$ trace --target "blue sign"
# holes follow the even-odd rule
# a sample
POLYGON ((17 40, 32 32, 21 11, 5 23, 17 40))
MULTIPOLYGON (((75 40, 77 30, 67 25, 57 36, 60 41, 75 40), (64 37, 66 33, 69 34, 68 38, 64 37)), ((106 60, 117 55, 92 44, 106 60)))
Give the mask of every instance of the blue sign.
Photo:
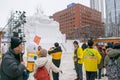
POLYGON ((75 5, 76 5, 76 3, 72 3, 68 5, 67 4, 67 8, 71 7, 75 5))
POLYGON ((9 34, 5 34, 4 33, 3 38, 10 38, 12 36, 9 34))

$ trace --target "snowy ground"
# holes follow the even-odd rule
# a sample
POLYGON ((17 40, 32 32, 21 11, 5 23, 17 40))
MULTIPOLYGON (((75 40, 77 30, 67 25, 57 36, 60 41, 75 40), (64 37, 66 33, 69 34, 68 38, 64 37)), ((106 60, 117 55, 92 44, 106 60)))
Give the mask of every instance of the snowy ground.
MULTIPOLYGON (((72 55, 69 53, 64 53, 62 57, 61 66, 61 68, 63 72, 64 73, 60 74, 60 80, 74 80, 76 78, 76 74, 74 68, 73 60, 72 59, 72 55)), ((33 73, 31 73, 29 79, 30 80, 34 80, 33 75, 32 77, 33 73)), ((107 77, 101 77, 103 78, 99 80, 108 80, 107 77)), ((82 80, 86 80, 85 75, 85 73, 83 69, 83 74, 84 74, 83 78, 85 78, 82 80)), ((98 80, 97 78, 96 80, 98 80)))

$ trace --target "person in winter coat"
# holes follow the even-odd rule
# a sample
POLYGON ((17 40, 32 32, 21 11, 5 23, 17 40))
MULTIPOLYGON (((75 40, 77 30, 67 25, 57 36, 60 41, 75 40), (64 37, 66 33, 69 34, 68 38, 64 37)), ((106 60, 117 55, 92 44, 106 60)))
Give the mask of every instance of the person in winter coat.
POLYGON ((79 46, 78 42, 76 41, 73 42, 74 48, 74 61, 75 69, 77 74, 77 78, 73 80, 83 80, 83 74, 82 70, 83 58, 83 49, 80 47, 79 46))
POLYGON ((40 53, 39 55, 41 49, 43 48, 40 46, 38 46, 38 48, 36 52, 36 56, 37 54, 39 57, 40 53))
MULTIPOLYGON (((104 65, 106 68, 107 72, 107 76, 108 75, 113 73, 108 73, 110 70, 108 72, 108 68, 107 70, 109 64, 112 63, 109 61, 114 59, 118 62, 117 63, 119 66, 116 67, 119 67, 119 69, 117 70, 120 74, 120 47, 120 43, 116 43, 116 45, 115 43, 113 49, 110 49, 107 54, 104 61, 104 65)), ((108 76, 108 79, 111 80, 119 80, 117 79, 113 79, 108 76)), ((111 70, 115 71, 114 69, 111 70)), ((117 74, 119 73, 114 72, 117 74)), ((120 80, 120 75, 119 78, 120 80)))
POLYGON ((100 64, 101 58, 101 56, 97 49, 94 49, 93 46, 94 42, 92 40, 88 40, 88 48, 85 49, 83 53, 84 61, 84 65, 86 73, 86 80, 95 80, 95 78, 97 77, 96 74, 97 76, 98 64, 100 64))
MULTIPOLYGON (((51 75, 50 72, 50 70, 56 73, 62 72, 62 70, 57 67, 53 64, 52 60, 50 60, 47 56, 47 50, 45 49, 41 49, 39 55, 40 53, 40 57, 38 54, 38 57, 36 61, 35 62, 35 69, 34 69, 36 73, 37 68, 45 66, 49 74, 51 75)), ((50 79, 52 80, 52 78, 50 79)))
POLYGON ((98 45, 97 48, 101 56, 101 60, 99 65, 98 63, 98 79, 101 79, 102 74, 102 70, 104 66, 104 60, 105 56, 102 49, 102 46, 98 45))
POLYGON ((40 46, 38 46, 36 53, 34 57, 34 60, 36 60, 39 55, 40 57, 40 50, 43 48, 40 46))
MULTIPOLYGON (((114 48, 109 50, 109 53, 108 51, 106 58, 105 56, 104 65, 107 66, 110 59, 110 57, 115 57, 120 55, 120 43, 116 43, 114 46, 114 48)), ((120 56, 117 60, 117 61, 120 65, 120 56)))
MULTIPOLYGON (((48 52, 48 54, 52 56, 52 62, 53 62, 55 66, 60 67, 61 59, 62 54, 62 50, 58 42, 57 42, 53 45, 55 46, 51 48, 48 52)), ((52 72, 53 76, 53 80, 59 80, 59 73, 56 73, 52 72)))
POLYGON ((0 72, 1 76, 0 80, 23 80, 24 69, 25 71, 26 69, 26 68, 23 61, 22 63, 21 60, 20 55, 22 51, 22 47, 23 48, 21 43, 23 42, 19 39, 20 38, 14 37, 12 38, 11 39, 11 45, 9 49, 4 55, 2 58, 1 68, 0 72))

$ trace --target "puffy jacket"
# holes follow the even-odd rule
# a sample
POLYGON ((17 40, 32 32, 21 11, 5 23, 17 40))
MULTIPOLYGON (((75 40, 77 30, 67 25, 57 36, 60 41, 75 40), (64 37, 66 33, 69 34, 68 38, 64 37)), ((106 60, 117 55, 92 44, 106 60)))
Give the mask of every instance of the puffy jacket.
MULTIPOLYGON (((79 47, 77 48, 77 52, 74 51, 74 58, 76 56, 78 63, 78 64, 82 64, 83 62, 83 49, 79 47), (78 55, 75 55, 76 54, 78 55)), ((76 49, 75 48, 75 50, 76 50, 76 49)))
POLYGON ((7 51, 6 55, 5 53, 2 59, 1 68, 0 72, 1 70, 1 79, 0 80, 23 80, 23 73, 25 69, 26 69, 24 65, 20 64, 20 56, 15 54, 15 52, 11 49, 8 50, 10 51, 7 51))
MULTIPOLYGON (((117 56, 120 56, 120 49, 110 49, 106 56, 104 61, 104 65, 107 66, 110 59, 111 58, 115 58, 117 56)), ((119 65, 120 63, 120 57, 118 57, 117 61, 118 63, 119 65)))
POLYGON ((35 70, 34 74, 39 66, 40 67, 45 66, 51 77, 51 80, 52 80, 52 74, 50 74, 50 70, 51 70, 56 73, 60 72, 62 70, 60 69, 53 64, 52 61, 52 59, 51 61, 49 57, 41 57, 39 58, 35 61, 35 63, 34 72, 35 70))
POLYGON ((50 51, 48 51, 48 55, 49 53, 52 57, 52 59, 56 60, 60 60, 62 55, 62 50, 60 46, 58 47, 57 47, 54 49, 50 51))
POLYGON ((84 62, 85 70, 90 72, 94 72, 95 71, 96 72, 98 68, 98 64, 100 64, 101 58, 101 56, 97 49, 92 48, 88 48, 86 49, 85 49, 83 53, 84 57, 84 62))

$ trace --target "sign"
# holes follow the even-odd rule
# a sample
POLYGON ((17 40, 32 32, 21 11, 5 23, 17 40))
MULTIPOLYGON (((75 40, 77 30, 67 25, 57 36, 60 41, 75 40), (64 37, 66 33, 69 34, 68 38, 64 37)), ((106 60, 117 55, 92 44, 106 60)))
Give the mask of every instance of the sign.
POLYGON ((38 45, 39 45, 41 38, 40 37, 36 35, 34 39, 34 42, 38 45))
POLYGON ((68 8, 72 7, 73 6, 77 4, 75 3, 70 3, 72 4, 68 4, 67 7, 68 8))
POLYGON ((3 38, 10 38, 12 36, 9 34, 5 34, 4 33, 3 38))

